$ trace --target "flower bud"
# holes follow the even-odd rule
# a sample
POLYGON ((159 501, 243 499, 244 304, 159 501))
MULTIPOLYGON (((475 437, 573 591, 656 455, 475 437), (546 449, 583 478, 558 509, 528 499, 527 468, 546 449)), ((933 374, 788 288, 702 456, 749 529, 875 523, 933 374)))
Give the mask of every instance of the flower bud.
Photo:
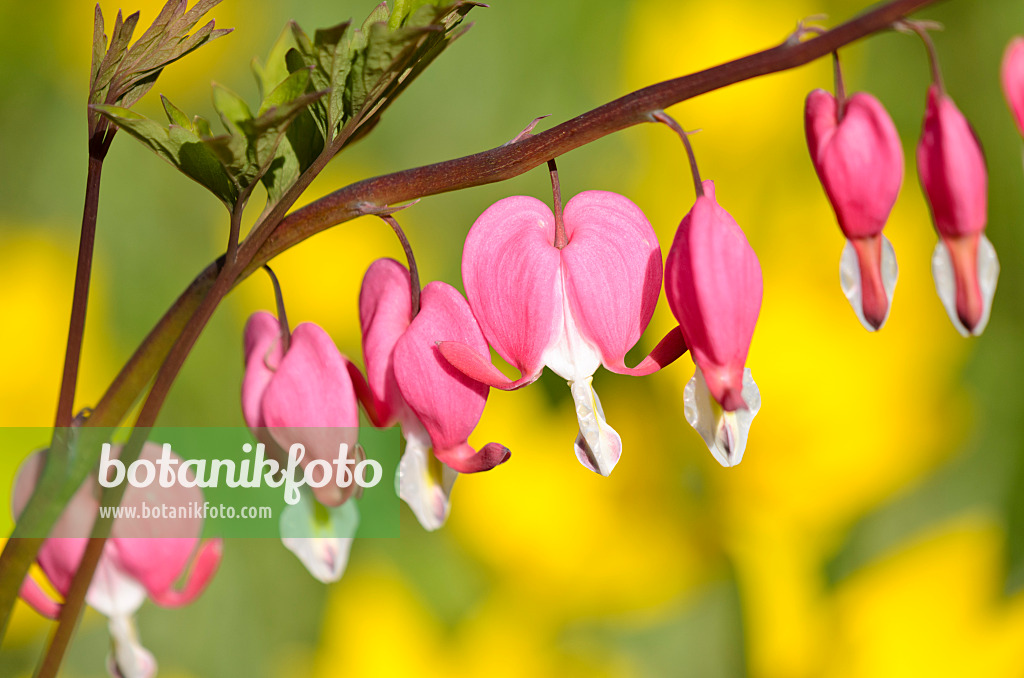
POLYGON ((933 274, 940 297, 955 327, 965 336, 980 334, 988 320, 999 268, 994 249, 984 234, 987 218, 987 172, 981 147, 971 127, 953 101, 933 84, 929 89, 927 106, 921 138, 917 149, 918 171, 940 240, 933 256, 933 274))
POLYGON ((819 89, 808 95, 805 110, 805 128, 812 161, 848 242, 841 259, 841 286, 863 325, 870 331, 878 330, 888 317, 897 271, 892 246, 881 233, 896 200, 903 179, 904 163, 901 143, 895 125, 881 104, 871 94, 855 93, 846 103, 841 118, 838 101, 829 93, 819 89))
POLYGON ((1003 90, 1020 132, 1024 136, 1024 37, 1016 37, 1011 41, 1006 50, 1002 64, 1001 75, 1003 90))

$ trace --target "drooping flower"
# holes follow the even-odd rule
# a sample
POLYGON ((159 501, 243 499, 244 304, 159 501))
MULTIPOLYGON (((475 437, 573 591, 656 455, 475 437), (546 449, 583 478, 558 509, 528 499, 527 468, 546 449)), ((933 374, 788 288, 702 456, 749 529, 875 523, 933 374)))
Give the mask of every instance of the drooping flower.
POLYGON ((665 289, 671 310, 679 322, 687 346, 698 369, 684 391, 684 407, 687 420, 700 434, 717 460, 724 466, 734 466, 741 461, 751 420, 760 407, 760 394, 745 364, 762 301, 763 283, 759 260, 735 220, 717 203, 713 181, 703 181, 703 192, 680 224, 666 260, 665 289))
POLYGON ((1001 77, 1003 90, 1020 132, 1024 136, 1024 37, 1016 37, 1009 43, 1002 62, 1001 77))
POLYGON ((847 241, 842 255, 840 268, 842 288, 864 327, 870 331, 880 329, 888 317, 897 275, 895 255, 892 246, 882 231, 898 195, 904 172, 903 152, 898 133, 890 117, 878 100, 866 93, 856 93, 846 101, 842 111, 835 96, 818 88, 809 94, 805 108, 805 129, 811 158, 847 241))
POLYGON ((951 98, 933 84, 929 89, 922 134, 917 149, 918 172, 931 209, 934 224, 940 238, 932 259, 933 275, 940 298, 955 328, 965 336, 980 334, 987 324, 998 277, 999 265, 994 248, 984 234, 987 218, 987 173, 984 156, 974 132, 951 98))
MULTIPOLYGON (((86 596, 87 603, 107 617, 113 642, 108 664, 111 675, 126 678, 147 678, 156 674, 156 662, 152 654, 140 644, 133 617, 147 596, 160 606, 175 607, 189 603, 201 594, 217 569, 223 547, 219 538, 200 543, 203 518, 197 517, 115 519, 86 596), (184 584, 179 588, 174 584, 187 572, 184 584)), ((60 595, 66 596, 82 559, 99 505, 100 486, 91 476, 73 496, 37 555, 37 562, 49 582, 60 595)), ((130 511, 133 506, 140 516, 143 502, 178 507, 204 502, 201 489, 175 484, 167 488, 155 483, 145 489, 127 486, 121 505, 130 511)), ((15 517, 20 515, 40 478, 47 452, 40 451, 27 458, 17 473, 12 495, 12 507, 15 517)), ((42 615, 56 619, 62 606, 29 576, 21 587, 20 596, 42 615)), ((154 443, 145 443, 139 458, 154 463, 161 456, 162 447, 154 443)))
MULTIPOLYGON (((358 405, 350 374, 350 365, 324 330, 313 323, 301 323, 291 332, 288 350, 284 350, 281 324, 272 314, 262 311, 251 315, 245 329, 245 373, 242 386, 242 406, 245 419, 260 440, 282 460, 294 444, 302 444, 303 453, 298 462, 303 471, 317 459, 333 464, 344 451, 346 460, 358 461, 358 405)), ((351 535, 358 520, 354 506, 344 506, 358 488, 354 482, 344 486, 332 481, 312 489, 313 497, 303 492, 299 505, 287 507, 280 518, 282 541, 303 563, 313 576, 326 583, 337 581, 343 574, 352 542, 351 535), (328 507, 317 520, 312 512, 316 501, 328 507)), ((315 467, 310 478, 315 482, 322 480, 322 470, 315 467)))
POLYGON ((422 291, 420 311, 413 318, 409 271, 393 259, 379 259, 370 266, 364 278, 360 294, 360 315, 368 385, 360 395, 376 425, 389 426, 399 422, 407 445, 399 465, 397 482, 400 496, 410 506, 420 523, 430 531, 443 525, 450 509, 449 495, 457 474, 485 471, 509 459, 509 449, 492 442, 477 451, 467 441, 478 422, 486 402, 488 387, 459 373, 442 358, 436 344, 440 341, 457 341, 486 356, 488 346, 464 298, 448 284, 433 281, 422 291))
MULTIPOLYGON (((245 372, 242 385, 242 408, 247 425, 269 439, 262 441, 269 446, 287 452, 294 443, 302 443, 306 453, 299 463, 303 469, 316 458, 331 462, 338 458, 340 446, 345 444, 350 456, 354 454, 358 433, 358 405, 346 358, 339 352, 330 336, 315 323, 301 323, 292 332, 288 351, 283 350, 280 322, 270 313, 261 310, 251 316, 245 328, 245 372)), ((355 490, 355 486, 339 487, 334 481, 313 490, 318 500, 326 506, 340 506, 355 490)))
POLYGON ((654 232, 641 210, 626 197, 605 191, 587 191, 572 198, 563 211, 565 247, 556 247, 556 219, 549 207, 533 197, 515 196, 497 201, 480 216, 469 231, 463 251, 462 274, 469 303, 489 344, 523 375, 516 381, 508 379, 496 369, 483 352, 452 342, 442 342, 441 349, 447 359, 461 371, 479 381, 503 389, 519 388, 538 379, 545 365, 569 382, 580 429, 573 449, 582 465, 606 477, 619 460, 622 444, 618 433, 607 424, 601 403, 591 383, 598 365, 620 374, 649 374, 672 361, 685 350, 678 330, 671 333, 639 367, 629 369, 624 362, 626 352, 639 340, 655 309, 662 280, 661 250, 654 232))

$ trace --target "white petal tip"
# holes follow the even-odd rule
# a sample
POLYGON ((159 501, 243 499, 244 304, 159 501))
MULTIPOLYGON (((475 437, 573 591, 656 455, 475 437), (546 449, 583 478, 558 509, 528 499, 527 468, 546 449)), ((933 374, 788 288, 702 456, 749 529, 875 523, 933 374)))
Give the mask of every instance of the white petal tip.
POLYGON ((346 568, 353 539, 349 538, 341 538, 313 537, 307 538, 282 538, 283 545, 297 556, 312 576, 321 582, 327 584, 339 581, 343 575, 346 568))
POLYGON ((313 577, 324 583, 332 583, 339 580, 344 573, 359 522, 359 512, 354 500, 347 501, 338 507, 325 508, 316 502, 311 493, 303 490, 300 503, 286 507, 281 513, 280 528, 283 545, 298 558, 313 577))
POLYGON ((396 480, 399 496, 410 508, 423 528, 429 531, 435 531, 444 525, 450 512, 450 493, 458 474, 435 458, 429 448, 429 443, 411 435, 407 440, 405 451, 399 463, 396 480))
POLYGON ((872 332, 880 330, 888 320, 891 308, 898 275, 898 268, 894 250, 890 242, 885 236, 881 235, 882 246, 881 251, 880 271, 885 298, 885 309, 880 320, 876 317, 874 323, 867 317, 872 314, 871 309, 865 309, 864 298, 864 288, 862 282, 859 257, 851 241, 847 240, 841 255, 840 266, 840 283, 843 294, 847 298, 859 321, 867 331, 872 332))
POLYGON ((578 421, 579 429, 574 445, 574 451, 581 464, 586 468, 602 476, 608 477, 620 459, 622 447, 621 437, 612 427, 607 424, 600 400, 592 386, 592 377, 569 383, 573 398, 578 421))
POLYGON ((731 412, 724 411, 713 399, 700 369, 697 368, 693 377, 687 384, 684 390, 684 412, 687 422, 700 434, 712 455, 723 467, 730 468, 739 464, 742 460, 747 442, 750 425, 760 408, 761 402, 759 390, 753 380, 749 369, 744 370, 742 393, 743 399, 748 409, 731 412))
POLYGON ((951 255, 944 242, 940 239, 933 253, 932 262, 933 277, 938 295, 943 306, 955 329, 964 337, 981 335, 988 323, 998 279, 1000 268, 995 248, 985 235, 981 234, 979 238, 977 260, 978 283, 983 303, 982 313, 979 320, 972 329, 968 328, 959 317, 956 301, 956 279, 951 255))
POLYGON ((151 678, 157 675, 157 663, 154 656, 145 648, 140 643, 134 621, 130 616, 114 616, 109 619, 108 625, 111 636, 111 652, 107 658, 107 668, 109 675, 115 678, 151 678))

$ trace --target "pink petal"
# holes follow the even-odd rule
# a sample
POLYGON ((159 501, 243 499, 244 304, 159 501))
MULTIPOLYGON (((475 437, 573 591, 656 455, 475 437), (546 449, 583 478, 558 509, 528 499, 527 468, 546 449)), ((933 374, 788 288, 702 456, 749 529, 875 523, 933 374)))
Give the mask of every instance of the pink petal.
POLYGON ((544 203, 531 197, 513 196, 496 202, 477 219, 466 238, 462 263, 462 277, 469 303, 484 335, 499 354, 531 381, 538 377, 543 367, 543 353, 556 337, 562 322, 562 293, 558 282, 560 251, 553 246, 555 225, 553 213, 544 203))
POLYGON ((465 375, 488 386, 505 390, 515 390, 533 382, 532 378, 524 377, 517 380, 510 379, 502 373, 486 358, 474 349, 467 345, 456 341, 438 341, 438 348, 443 357, 453 366, 465 375))
POLYGON ((364 360, 366 367, 368 385, 382 409, 377 413, 382 425, 387 426, 398 420, 408 419, 408 409, 395 382, 393 363, 393 352, 395 344, 408 327, 412 318, 410 282, 409 272, 403 265, 393 259, 383 258, 372 263, 364 277, 360 291, 359 306, 364 360))
POLYGON ((261 407, 263 395, 281 361, 282 350, 280 324, 275 316, 265 311, 258 311, 249 318, 244 331, 244 344, 245 370, 242 386, 242 407, 244 419, 250 428, 260 428, 264 426, 261 407))
POLYGON ((933 84, 929 89, 927 106, 922 135, 917 148, 918 172, 930 205, 936 229, 943 237, 957 237, 978 233, 984 229, 987 219, 987 172, 981 148, 968 122, 949 97, 941 94, 933 84))
POLYGON ((478 451, 467 443, 462 443, 453 447, 440 449, 435 448, 434 453, 439 461, 460 473, 473 473, 487 471, 507 461, 511 455, 510 450, 499 443, 492 442, 487 444, 478 451))
POLYGON ((742 408, 742 385, 743 369, 761 306, 763 282, 759 263, 743 232, 729 214, 716 203, 713 181, 704 181, 705 195, 697 199, 692 209, 681 222, 667 259, 665 282, 666 293, 671 309, 679 321, 686 344, 705 377, 712 395, 727 410, 742 408))
POLYGON ((662 266, 660 246, 653 229, 641 210, 624 196, 604 191, 587 191, 574 196, 565 207, 564 215, 568 244, 561 250, 564 290, 573 319, 582 336, 598 348, 605 367, 625 369, 623 361, 626 353, 639 339, 653 315, 662 284, 662 266))
POLYGON ((979 323, 984 312, 985 301, 980 287, 978 275, 978 249, 980 234, 975 233, 961 238, 943 238, 951 257, 956 285, 956 307, 959 320, 968 331, 972 331, 979 323))
POLYGON ((843 120, 838 120, 837 102, 831 94, 819 89, 808 95, 805 111, 806 133, 813 163, 837 216, 841 229, 850 240, 878 235, 884 226, 895 202, 902 182, 904 159, 899 135, 889 115, 879 101, 867 93, 857 93, 848 99, 843 120))
MULTIPOLYGON (((345 444, 351 451, 356 443, 358 420, 358 407, 346 360, 323 329, 313 323, 302 323, 293 331, 290 346, 273 378, 267 387, 262 402, 263 421, 280 447, 287 452, 295 444, 303 445, 306 453, 299 465, 304 468, 315 459, 332 461, 338 457, 340 446, 345 444)), ((330 506, 340 505, 355 488, 340 488, 333 482, 313 490, 320 502, 330 506)))
POLYGON ((424 289, 420 312, 395 346, 394 359, 395 376, 403 396, 429 434, 436 457, 459 472, 476 472, 506 459, 489 446, 477 454, 466 441, 478 422, 486 401, 488 387, 462 374, 444 359, 437 346, 438 341, 455 341, 465 344, 483 356, 488 353, 488 346, 464 298, 447 283, 433 282, 424 289))
POLYGON ((889 299, 884 285, 882 271, 882 236, 878 235, 873 237, 856 239, 850 241, 856 252, 859 265, 862 310, 864 318, 870 326, 877 330, 882 326, 888 316, 889 310, 889 299))
POLYGON ((265 391, 262 404, 264 422, 269 427, 356 427, 358 423, 358 410, 345 358, 339 352, 330 336, 320 327, 311 323, 301 323, 292 333, 290 348, 284 356, 276 373, 265 391))
POLYGON ((190 603, 203 592, 217 570, 222 557, 223 548, 222 539, 214 539, 204 542, 200 547, 184 585, 180 588, 167 587, 158 589, 151 589, 147 587, 151 598, 159 605, 167 607, 176 607, 190 603))
POLYGON ((677 326, 668 332, 649 354, 636 367, 630 368, 623 364, 606 366, 610 371, 620 374, 626 374, 634 376, 645 376, 654 373, 667 366, 683 355, 688 350, 680 327, 677 326))
POLYGON ((1001 70, 1001 77, 1003 90, 1020 132, 1024 135, 1024 37, 1016 37, 1010 42, 1005 53, 1001 70))
POLYGON ((50 619, 57 619, 63 603, 57 601, 49 596, 30 575, 24 581, 19 591, 19 597, 28 604, 40 614, 50 619))

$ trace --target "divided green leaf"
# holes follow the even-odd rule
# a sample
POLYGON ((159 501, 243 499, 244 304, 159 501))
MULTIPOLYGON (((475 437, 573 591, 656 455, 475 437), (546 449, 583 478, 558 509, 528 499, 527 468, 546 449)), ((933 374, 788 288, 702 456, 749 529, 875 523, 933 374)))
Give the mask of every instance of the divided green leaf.
MULTIPOLYGON (((211 21, 189 35, 200 19, 222 0, 200 0, 188 11, 188 0, 168 0, 152 24, 135 43, 128 47, 139 20, 139 12, 134 13, 124 20, 118 12, 108 46, 102 12, 97 4, 95 15, 89 102, 91 106, 104 104, 128 109, 151 89, 163 68, 212 40, 229 33, 232 29, 215 29, 215 22, 211 21)), ((91 136, 98 130, 100 118, 91 112, 89 118, 91 136)))
POLYGON ((187 0, 170 0, 150 28, 135 44, 128 48, 138 17, 117 18, 109 47, 104 51, 103 16, 97 12, 93 73, 94 96, 103 95, 90 107, 97 115, 132 134, 152 150, 213 193, 231 210, 259 179, 265 186, 271 205, 276 203, 329 146, 332 154, 369 132, 387 107, 464 29, 458 29, 464 17, 477 3, 461 0, 449 5, 440 0, 397 0, 394 12, 382 1, 357 30, 348 22, 314 32, 312 39, 294 22, 274 45, 265 64, 255 59, 252 64, 262 101, 254 113, 242 98, 221 85, 214 85, 213 103, 227 133, 214 135, 206 119, 191 118, 164 99, 164 108, 170 123, 168 127, 128 111, 128 106, 149 87, 163 66, 220 34, 211 23, 187 36, 200 17, 220 0, 201 0, 186 13, 187 0))

